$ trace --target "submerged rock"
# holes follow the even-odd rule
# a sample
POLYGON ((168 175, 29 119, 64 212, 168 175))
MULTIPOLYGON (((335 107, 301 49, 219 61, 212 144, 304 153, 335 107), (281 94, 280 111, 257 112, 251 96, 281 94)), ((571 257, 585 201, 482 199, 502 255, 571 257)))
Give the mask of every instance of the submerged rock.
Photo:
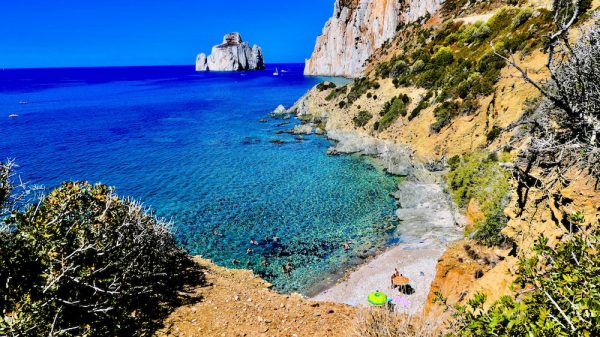
POLYGON ((247 43, 243 41, 240 33, 231 33, 224 36, 222 44, 213 47, 211 53, 208 57, 203 53, 199 54, 196 59, 196 71, 232 71, 255 70, 261 70, 265 69, 264 59, 262 50, 257 44, 252 47, 247 43))
POLYGON ((293 128, 292 133, 296 135, 300 135, 304 134, 305 135, 309 135, 313 133, 314 127, 313 125, 309 124, 301 124, 303 125, 298 125, 293 128))

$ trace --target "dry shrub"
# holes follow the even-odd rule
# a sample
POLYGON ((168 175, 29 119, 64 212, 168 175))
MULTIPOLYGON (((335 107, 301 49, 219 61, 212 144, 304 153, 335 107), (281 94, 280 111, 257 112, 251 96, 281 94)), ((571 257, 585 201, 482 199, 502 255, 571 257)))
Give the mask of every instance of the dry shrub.
POLYGON ((383 308, 362 309, 358 314, 356 319, 353 323, 352 333, 351 336, 356 337, 428 337, 441 336, 443 333, 444 320, 440 318, 426 318, 424 319, 416 317, 404 315, 392 312, 383 308))

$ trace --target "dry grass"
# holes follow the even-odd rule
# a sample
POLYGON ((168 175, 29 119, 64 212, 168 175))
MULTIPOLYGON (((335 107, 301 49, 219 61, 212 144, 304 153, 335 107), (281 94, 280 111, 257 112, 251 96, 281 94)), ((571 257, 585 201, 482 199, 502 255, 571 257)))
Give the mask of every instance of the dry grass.
POLYGON ((394 313, 382 308, 372 308, 360 311, 353 323, 352 334, 353 337, 433 337, 442 336, 443 332, 444 322, 440 319, 431 318, 425 319, 394 313))

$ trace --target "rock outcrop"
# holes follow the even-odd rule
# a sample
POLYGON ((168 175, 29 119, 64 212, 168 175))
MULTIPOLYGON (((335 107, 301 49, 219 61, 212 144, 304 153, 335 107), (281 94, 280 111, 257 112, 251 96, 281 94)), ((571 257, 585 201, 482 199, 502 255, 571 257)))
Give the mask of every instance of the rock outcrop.
POLYGON ((381 47, 387 39, 394 37, 400 24, 413 22, 427 14, 436 12, 444 0, 398 0, 392 1, 384 0, 336 0, 333 17, 326 23, 322 34, 317 39, 315 49, 310 59, 306 60, 305 75, 318 75, 341 76, 353 78, 363 76, 365 62, 377 48, 381 47))
POLYGON ((243 41, 240 33, 231 33, 224 36, 223 43, 213 47, 210 56, 207 57, 204 53, 199 54, 196 59, 196 71, 232 71, 255 70, 261 70, 265 69, 264 59, 262 50, 257 44, 252 47, 247 43, 243 41))

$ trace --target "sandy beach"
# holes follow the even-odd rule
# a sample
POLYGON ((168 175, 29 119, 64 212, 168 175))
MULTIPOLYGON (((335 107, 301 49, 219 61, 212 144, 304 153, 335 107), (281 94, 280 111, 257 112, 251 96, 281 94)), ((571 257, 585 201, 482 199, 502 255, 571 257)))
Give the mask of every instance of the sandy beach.
POLYGON ((407 300, 406 305, 396 307, 396 311, 411 314, 418 314, 423 310, 424 304, 428 295, 431 283, 435 276, 437 259, 442 255, 444 248, 433 248, 426 244, 401 244, 390 249, 366 264, 362 265, 354 271, 344 280, 314 297, 315 300, 349 304, 355 306, 368 306, 367 295, 376 290, 384 293, 390 298, 400 297, 407 300), (415 292, 410 295, 404 295, 397 289, 391 289, 390 277, 396 267, 402 274, 410 279, 415 292))
POLYGON ((355 306, 369 306, 367 295, 374 291, 380 291, 403 304, 395 306, 398 312, 410 314, 420 314, 424 307, 432 281, 435 277, 437 262, 449 243, 462 237, 460 225, 464 221, 461 215, 455 213, 455 209, 439 184, 428 182, 405 182, 400 185, 395 195, 401 207, 395 212, 400 222, 399 229, 404 243, 392 247, 368 262, 355 269, 333 286, 313 297, 315 300, 349 304, 355 306), (397 289, 392 289, 391 277, 396 269, 410 280, 410 284, 415 292, 409 295, 403 294, 397 289))

